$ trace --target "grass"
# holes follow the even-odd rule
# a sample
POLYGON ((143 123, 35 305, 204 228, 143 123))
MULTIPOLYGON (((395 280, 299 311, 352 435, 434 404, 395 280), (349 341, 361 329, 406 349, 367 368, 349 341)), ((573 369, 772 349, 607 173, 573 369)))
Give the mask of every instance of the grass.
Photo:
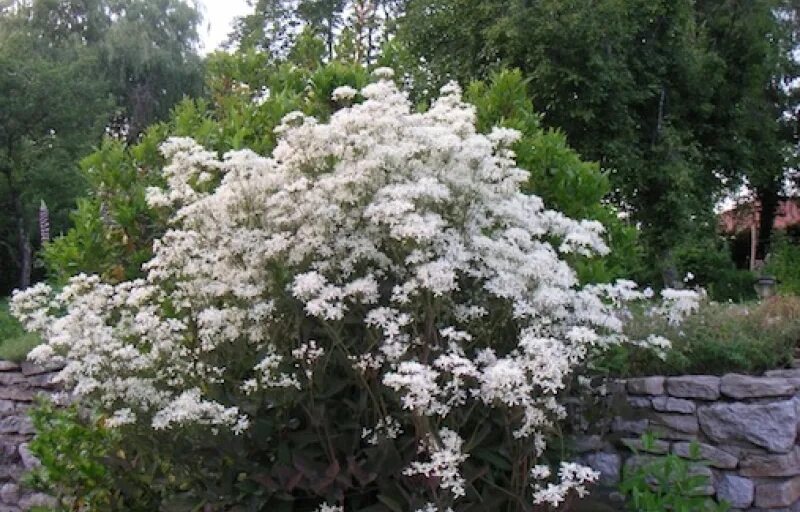
POLYGON ((762 303, 740 304, 704 304, 698 313, 690 317, 677 327, 671 327, 641 313, 635 313, 626 330, 633 339, 646 339, 649 334, 660 334, 671 340, 672 346, 664 360, 658 358, 653 351, 628 345, 614 347, 596 359, 593 364, 603 372, 613 376, 623 377, 649 375, 708 374, 742 373, 757 375, 766 370, 785 367, 792 363, 800 337, 800 296, 772 297, 762 303))
POLYGON ((19 323, 9 312, 7 300, 4 300, 0 302, 0 359, 5 360, 9 360, 18 362, 24 360, 30 350, 42 342, 35 334, 27 333, 19 323))

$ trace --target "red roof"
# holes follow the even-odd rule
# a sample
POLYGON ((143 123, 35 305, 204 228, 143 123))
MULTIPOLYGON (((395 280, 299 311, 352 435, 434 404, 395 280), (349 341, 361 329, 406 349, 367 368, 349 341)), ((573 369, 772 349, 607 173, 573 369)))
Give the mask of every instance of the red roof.
MULTIPOLYGON (((757 200, 750 200, 720 214, 720 227, 723 232, 728 233, 735 233, 749 229, 753 226, 758 227, 760 219, 760 202, 757 200)), ((777 229, 784 229, 793 225, 800 224, 800 200, 794 198, 781 201, 778 207, 773 226, 777 229)))

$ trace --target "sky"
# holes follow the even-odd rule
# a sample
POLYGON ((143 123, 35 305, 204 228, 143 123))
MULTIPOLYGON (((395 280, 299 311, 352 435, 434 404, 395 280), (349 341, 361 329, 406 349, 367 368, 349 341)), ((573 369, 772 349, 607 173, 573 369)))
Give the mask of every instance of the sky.
POLYGON ((231 25, 235 17, 249 13, 251 9, 247 4, 246 0, 196 0, 203 13, 204 20, 202 25, 199 30, 203 53, 208 53, 216 49, 227 37, 231 29, 231 25))

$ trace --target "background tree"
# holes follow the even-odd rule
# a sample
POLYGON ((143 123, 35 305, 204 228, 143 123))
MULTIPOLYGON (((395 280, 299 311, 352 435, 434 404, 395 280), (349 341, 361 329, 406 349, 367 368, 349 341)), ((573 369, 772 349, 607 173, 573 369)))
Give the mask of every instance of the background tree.
POLYGON ((234 28, 229 36, 226 46, 231 47, 237 46, 239 50, 251 50, 262 51, 280 57, 285 57, 292 45, 296 30, 300 22, 297 18, 293 2, 285 0, 248 0, 248 4, 254 11, 250 14, 239 17, 234 21, 234 28))
POLYGON ((50 210, 53 233, 59 234, 68 228, 68 212, 85 189, 84 177, 77 171, 76 161, 99 143, 104 132, 134 140, 145 126, 167 115, 172 105, 185 94, 198 94, 202 86, 202 71, 196 49, 199 15, 193 6, 181 0, 17 0, 5 3, 0 15, 0 167, 5 182, 0 185, 1 200, 10 214, 0 221, 0 242, 4 248, 0 267, 7 278, 0 278, 0 293, 30 284, 34 257, 36 212, 43 199, 50 210))
POLYGON ((405 5, 405 0, 302 0, 298 2, 290 2, 283 0, 257 0, 249 3, 254 10, 251 14, 237 18, 227 43, 228 47, 237 47, 243 50, 265 51, 277 60, 285 59, 303 36, 307 40, 301 44, 306 47, 309 40, 308 34, 312 34, 324 40, 325 60, 330 61, 336 58, 343 61, 358 62, 370 66, 378 57, 381 47, 387 43, 395 32, 396 20, 405 5))
POLYGON ((30 283, 33 259, 33 246, 36 242, 36 212, 43 199, 49 206, 53 231, 66 229, 66 213, 82 188, 81 180, 72 170, 72 163, 81 154, 89 150, 93 142, 99 139, 112 105, 106 83, 96 72, 98 65, 96 55, 86 49, 79 38, 56 35, 56 41, 44 40, 25 30, 16 10, 0 18, 0 137, 0 200, 6 213, 0 221, 0 243, 2 250, 0 289, 7 290, 12 287, 26 287, 30 283))
POLYGON ((506 66, 518 67, 529 80, 531 95, 545 125, 562 129, 582 157, 597 161, 610 172, 612 200, 640 225, 648 253, 668 280, 675 281, 681 246, 715 238, 714 204, 750 175, 768 173, 764 180, 768 189, 786 168, 784 156, 789 143, 782 133, 780 117, 786 107, 779 84, 797 75, 787 64, 793 43, 780 12, 789 9, 779 0, 717 2, 617 0, 591 2, 544 0, 538 2, 451 0, 440 1, 411 0, 401 21, 397 44, 412 70, 423 59, 431 81, 415 86, 417 93, 430 92, 445 80, 487 76, 492 70, 506 66), (746 30, 737 30, 736 23, 747 24, 746 30))
POLYGON ((202 93, 202 65, 197 50, 199 42, 197 28, 202 18, 195 6, 183 0, 128 0, 120 2, 109 2, 107 13, 111 20, 100 49, 105 73, 112 85, 120 110, 116 121, 125 125, 129 140, 133 140, 146 127, 156 121, 167 117, 172 106, 186 95, 196 96, 202 93))

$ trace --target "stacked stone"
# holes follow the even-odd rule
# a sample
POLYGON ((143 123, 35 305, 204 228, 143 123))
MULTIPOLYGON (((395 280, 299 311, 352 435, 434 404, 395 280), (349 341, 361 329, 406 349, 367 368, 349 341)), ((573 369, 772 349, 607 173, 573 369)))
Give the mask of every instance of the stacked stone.
POLYGON ((27 490, 20 482, 22 475, 39 463, 28 450, 28 443, 33 436, 34 430, 28 412, 38 394, 52 394, 57 388, 54 378, 57 372, 55 368, 44 368, 28 363, 19 364, 0 360, 0 512, 16 512, 28 510, 36 506, 54 506, 53 500, 49 496, 27 490))
POLYGON ((691 442, 698 441, 702 457, 709 462, 709 466, 699 466, 697 472, 708 475, 710 484, 704 493, 728 501, 736 511, 800 512, 800 445, 797 440, 800 423, 800 369, 768 371, 764 377, 729 374, 722 377, 700 375, 669 377, 658 376, 630 379, 622 384, 635 419, 614 418, 611 429, 620 440, 612 443, 596 438, 594 444, 583 442, 589 450, 583 456, 583 460, 602 472, 605 483, 618 481, 622 465, 639 465, 659 455, 671 453, 688 459, 691 442), (654 432, 659 440, 647 455, 641 454, 640 434, 646 431, 654 432), (635 448, 640 454, 632 456, 630 448, 635 448))

